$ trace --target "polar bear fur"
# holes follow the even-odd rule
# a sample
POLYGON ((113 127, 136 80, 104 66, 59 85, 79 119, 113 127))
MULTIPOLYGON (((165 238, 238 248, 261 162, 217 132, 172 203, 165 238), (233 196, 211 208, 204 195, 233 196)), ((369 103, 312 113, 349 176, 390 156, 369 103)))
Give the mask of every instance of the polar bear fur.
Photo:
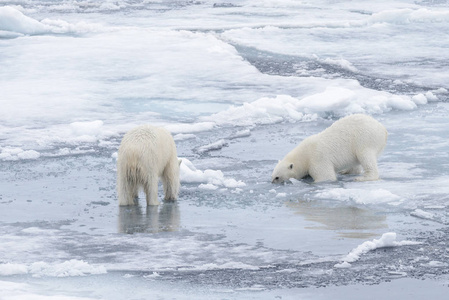
POLYGON ((117 188, 119 205, 135 205, 134 201, 138 196, 138 190, 141 185, 145 193, 147 205, 158 205, 158 184, 159 178, 162 178, 165 196, 165 201, 176 200, 178 195, 180 186, 179 171, 179 165, 181 161, 177 159, 177 155, 176 146, 172 136, 167 130, 149 125, 143 125, 133 129, 126 133, 122 140, 118 151, 117 166, 117 188))
POLYGON ((284 157, 277 165, 272 174, 272 183, 280 183, 292 178, 300 180, 309 174, 314 180, 314 182, 329 181, 335 181, 337 177, 336 173, 349 174, 360 174, 363 168, 365 174, 355 179, 359 181, 378 180, 379 178, 377 163, 377 159, 386 145, 387 137, 388 133, 384 126, 370 116, 359 114, 354 114, 341 119, 336 122, 322 132, 304 139, 301 143, 284 157))

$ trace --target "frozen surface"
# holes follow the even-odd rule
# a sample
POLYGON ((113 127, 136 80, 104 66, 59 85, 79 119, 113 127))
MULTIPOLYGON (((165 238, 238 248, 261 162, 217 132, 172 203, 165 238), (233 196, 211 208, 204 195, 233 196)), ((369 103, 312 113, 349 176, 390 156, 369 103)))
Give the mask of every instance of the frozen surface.
POLYGON ((0 0, 0 299, 299 299, 359 299, 364 295, 385 299, 447 299, 449 266, 449 151, 448 58, 449 5, 447 1, 244 1, 146 1, 0 0), (339 176, 339 181, 314 184, 308 179, 272 186, 269 178, 275 163, 307 136, 320 132, 342 116, 354 113, 370 113, 390 131, 387 146, 379 161, 381 181, 356 183, 353 176, 339 176), (115 181, 117 149, 124 132, 143 122, 165 127, 172 132, 182 159, 180 201, 147 208, 141 198, 137 207, 117 207, 115 181))

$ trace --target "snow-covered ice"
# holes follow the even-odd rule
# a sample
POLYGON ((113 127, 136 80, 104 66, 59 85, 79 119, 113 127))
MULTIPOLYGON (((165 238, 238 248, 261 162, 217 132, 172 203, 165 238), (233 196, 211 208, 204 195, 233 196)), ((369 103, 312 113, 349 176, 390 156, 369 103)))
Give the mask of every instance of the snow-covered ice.
POLYGON ((273 299, 330 299, 356 299, 364 295, 376 295, 384 299, 421 299, 425 289, 433 300, 447 298, 449 219, 449 83, 448 61, 449 1, 344 1, 236 0, 228 1, 52 0, 0 0, 0 299, 273 299), (307 178, 273 186, 269 179, 276 162, 306 137, 322 131, 340 117, 355 113, 368 113, 380 121, 389 131, 387 146, 379 160, 380 181, 356 183, 351 175, 340 175, 337 182, 314 184, 307 178), (117 150, 124 132, 144 122, 164 127, 173 134, 181 160, 181 189, 179 201, 147 208, 141 196, 137 207, 118 207, 115 188, 117 150))

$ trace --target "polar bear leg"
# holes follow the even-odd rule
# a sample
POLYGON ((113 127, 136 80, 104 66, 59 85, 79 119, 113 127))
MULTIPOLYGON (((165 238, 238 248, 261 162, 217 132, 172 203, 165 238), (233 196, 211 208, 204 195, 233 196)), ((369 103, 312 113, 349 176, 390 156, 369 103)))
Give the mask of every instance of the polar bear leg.
POLYGON ((309 175, 313 178, 315 183, 325 181, 336 181, 337 179, 336 174, 334 168, 332 164, 328 163, 329 164, 322 164, 315 168, 313 168, 309 171, 309 175))
POLYGON ((172 201, 176 200, 177 196, 176 192, 175 191, 175 187, 174 187, 172 182, 170 182, 170 180, 164 177, 162 179, 163 183, 164 191, 165 198, 164 196, 164 201, 172 201))
POLYGON ((377 156, 375 152, 373 151, 364 151, 358 158, 358 159, 364 170, 364 172, 363 176, 356 177, 355 180, 358 181, 365 181, 378 180, 379 178, 378 170, 377 165, 377 156))
POLYGON ((118 177, 118 191, 119 205, 121 206, 134 205, 134 200, 137 196, 137 185, 135 182, 131 182, 125 177, 120 174, 118 177))
POLYGON ((164 201, 173 201, 177 199, 179 191, 179 171, 177 173, 177 170, 179 170, 179 164, 177 160, 168 164, 165 169, 162 175, 162 179, 164 190, 164 194, 165 196, 164 201))
POLYGON ((147 205, 159 205, 158 196, 158 177, 156 176, 149 176, 148 180, 147 181, 144 185, 144 191, 146 195, 146 199, 147 205))

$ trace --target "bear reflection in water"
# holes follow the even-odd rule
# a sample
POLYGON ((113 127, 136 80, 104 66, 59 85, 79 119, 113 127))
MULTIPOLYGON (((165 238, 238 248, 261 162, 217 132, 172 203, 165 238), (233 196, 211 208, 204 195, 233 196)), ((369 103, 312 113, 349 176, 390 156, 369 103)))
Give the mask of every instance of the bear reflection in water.
POLYGON ((137 233, 155 233, 169 231, 175 231, 179 230, 180 224, 180 213, 178 204, 175 202, 166 202, 158 206, 147 206, 145 209, 138 205, 132 206, 119 206, 118 225, 118 232, 130 234, 137 233))
POLYGON ((316 225, 312 225, 304 228, 315 230, 334 230, 338 237, 347 238, 365 239, 378 236, 380 231, 388 228, 387 219, 385 213, 374 211, 376 210, 364 209, 352 206, 338 205, 316 201, 299 200, 297 201, 289 201, 285 203, 287 207, 293 209, 295 213, 303 216, 308 221, 313 221, 316 225))

